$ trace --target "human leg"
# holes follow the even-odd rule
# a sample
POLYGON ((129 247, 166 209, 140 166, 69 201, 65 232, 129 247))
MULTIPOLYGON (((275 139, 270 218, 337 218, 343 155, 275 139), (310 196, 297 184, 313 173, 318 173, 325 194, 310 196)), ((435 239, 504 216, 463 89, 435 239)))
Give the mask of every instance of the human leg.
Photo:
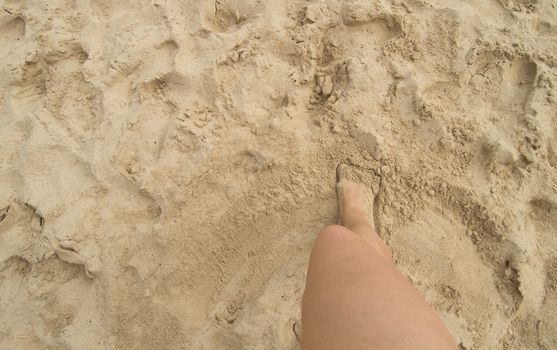
POLYGON ((423 298, 394 265, 387 247, 376 233, 368 219, 360 198, 357 184, 347 182, 341 185, 343 190, 340 200, 340 215, 343 226, 335 225, 326 227, 318 236, 311 255, 305 291, 302 304, 302 350, 349 349, 456 349, 449 332, 423 298))

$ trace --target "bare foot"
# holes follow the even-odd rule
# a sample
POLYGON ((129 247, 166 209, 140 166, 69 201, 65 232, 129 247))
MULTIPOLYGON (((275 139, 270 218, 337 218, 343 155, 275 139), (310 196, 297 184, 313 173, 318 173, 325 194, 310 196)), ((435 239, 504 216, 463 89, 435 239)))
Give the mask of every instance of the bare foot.
POLYGON ((373 189, 363 183, 363 181, 369 182, 374 181, 378 189, 378 180, 375 175, 370 175, 345 164, 340 164, 337 168, 337 192, 339 207, 339 216, 340 224, 346 227, 363 238, 384 256, 390 258, 390 252, 376 232, 373 214, 373 209, 375 194, 373 189))
POLYGON ((361 226, 366 225, 374 228, 373 211, 374 199, 375 195, 373 190, 362 183, 362 177, 357 170, 350 166, 344 164, 340 164, 337 168, 337 193, 339 208, 339 217, 341 224, 350 229, 356 226, 361 226))

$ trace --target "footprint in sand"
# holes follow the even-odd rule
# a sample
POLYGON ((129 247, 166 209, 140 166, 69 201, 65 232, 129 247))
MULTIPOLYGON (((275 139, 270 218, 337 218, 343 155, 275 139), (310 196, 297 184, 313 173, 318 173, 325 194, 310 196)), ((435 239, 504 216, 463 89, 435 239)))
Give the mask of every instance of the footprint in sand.
POLYGON ((557 229, 557 203, 548 199, 544 198, 535 198, 530 201, 530 209, 531 207, 530 216, 535 224, 535 225, 540 231, 555 232, 557 229))
POLYGON ((513 60, 508 60, 494 52, 489 51, 478 54, 472 65, 476 68, 473 71, 469 84, 474 90, 481 101, 479 107, 485 104, 495 108, 506 115, 506 118, 512 117, 516 118, 525 113, 530 92, 534 89, 534 84, 537 74, 537 67, 536 63, 527 58, 517 58, 513 60), (488 97, 494 95, 498 96, 497 100, 488 97))
POLYGON ((363 59, 368 62, 377 58, 380 54, 384 46, 390 41, 401 35, 402 31, 400 24, 395 18, 385 14, 377 14, 375 15, 366 15, 365 18, 353 19, 348 20, 344 19, 344 25, 337 26, 328 30, 324 39, 325 51, 318 61, 333 63, 338 60, 349 57, 355 59, 363 59))
POLYGON ((25 31, 26 23, 23 18, 11 15, 12 14, 4 14, 0 16, 0 53, 5 54, 10 52, 15 46, 25 35, 25 31))
POLYGON ((201 26, 213 32, 232 32, 237 30, 257 17, 257 15, 263 11, 266 5, 265 2, 254 0, 206 0, 199 2, 201 26))

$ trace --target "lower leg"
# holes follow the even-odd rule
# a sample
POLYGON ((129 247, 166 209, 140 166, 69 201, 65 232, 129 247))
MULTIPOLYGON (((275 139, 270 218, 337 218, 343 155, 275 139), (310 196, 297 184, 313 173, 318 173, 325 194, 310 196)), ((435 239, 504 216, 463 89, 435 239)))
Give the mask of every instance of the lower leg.
POLYGON ((329 226, 320 233, 311 255, 306 286, 302 306, 302 321, 303 325, 302 348, 307 350, 316 349, 456 349, 449 332, 423 298, 394 266, 388 249, 377 234, 367 219, 366 211, 360 201, 358 185, 351 183, 343 183, 343 195, 339 198, 341 220, 344 226, 329 226))
POLYGON ((383 257, 391 259, 391 255, 390 251, 383 241, 376 232, 374 220, 372 213, 373 209, 373 193, 368 193, 369 198, 366 203, 362 198, 362 193, 369 192, 363 185, 342 179, 337 185, 339 197, 339 217, 341 225, 347 228, 361 237, 374 249, 383 257))

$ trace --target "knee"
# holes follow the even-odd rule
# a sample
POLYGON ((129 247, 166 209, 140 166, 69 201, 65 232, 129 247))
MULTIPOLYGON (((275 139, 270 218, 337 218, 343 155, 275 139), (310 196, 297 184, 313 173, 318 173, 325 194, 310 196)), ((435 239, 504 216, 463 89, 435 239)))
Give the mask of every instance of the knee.
POLYGON ((343 226, 337 225, 329 225, 322 229, 317 236, 313 246, 310 258, 310 271, 329 271, 335 266, 339 266, 348 262, 352 262, 355 255, 354 252, 359 251, 365 246, 365 242, 355 233, 343 226))

